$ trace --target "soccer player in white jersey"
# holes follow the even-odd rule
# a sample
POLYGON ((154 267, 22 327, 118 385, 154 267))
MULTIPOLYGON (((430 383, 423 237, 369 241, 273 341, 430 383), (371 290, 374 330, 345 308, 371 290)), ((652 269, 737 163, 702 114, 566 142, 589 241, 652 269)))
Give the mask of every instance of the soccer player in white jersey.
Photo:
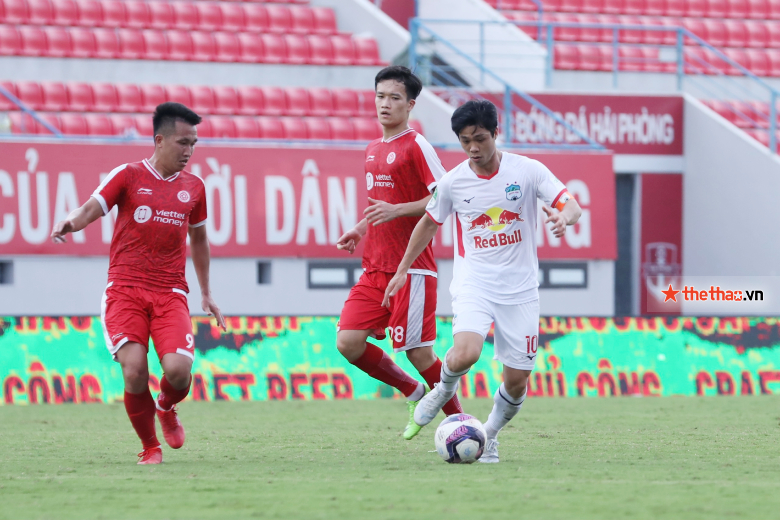
POLYGON ((455 214, 457 235, 454 276, 450 289, 452 297, 454 342, 442 365, 439 384, 421 400, 414 413, 414 420, 420 427, 428 424, 457 390, 459 380, 478 360, 491 323, 495 324, 494 357, 504 365, 503 382, 494 395, 494 407, 486 423, 487 443, 481 462, 499 462, 497 434, 519 411, 525 399, 528 378, 535 365, 539 327, 538 262, 536 245, 537 199, 542 199, 546 221, 556 237, 563 237, 567 226, 575 224, 581 215, 581 210, 576 200, 568 194, 564 185, 540 162, 518 155, 497 150, 496 140, 498 120, 495 105, 485 100, 472 100, 457 109, 452 116, 451 125, 469 159, 454 168, 441 179, 423 217, 415 227, 405 254, 386 290, 385 303, 403 287, 409 267, 434 236, 438 228, 450 214, 455 214))

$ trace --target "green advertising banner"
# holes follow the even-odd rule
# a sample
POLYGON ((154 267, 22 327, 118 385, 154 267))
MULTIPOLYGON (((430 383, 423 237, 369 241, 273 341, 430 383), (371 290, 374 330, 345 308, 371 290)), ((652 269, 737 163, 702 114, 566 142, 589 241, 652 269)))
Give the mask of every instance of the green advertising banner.
MULTIPOLYGON (((541 318, 537 363, 529 387, 529 396, 560 397, 597 396, 748 395, 780 393, 780 320, 763 318, 552 318, 541 318)), ((375 381, 344 360, 335 348, 337 317, 228 317, 228 332, 221 331, 206 317, 193 317, 196 352, 192 390, 188 399, 207 401, 216 400, 364 399, 401 397, 392 389, 375 381)), ((2 405, 21 404, 111 402, 123 399, 122 371, 106 350, 100 320, 93 317, 0 317, 0 378, 3 388, 2 405)), ((459 390, 462 397, 490 397, 501 381, 502 367, 493 357, 492 332, 486 341, 481 360, 463 379, 459 390)), ((436 352, 442 358, 452 343, 450 318, 439 318, 436 352)), ((149 350, 150 386, 159 391, 160 367, 153 349, 149 350)), ((403 354, 394 357, 409 374, 418 375, 403 354)), ((389 351, 390 342, 378 342, 389 351)))

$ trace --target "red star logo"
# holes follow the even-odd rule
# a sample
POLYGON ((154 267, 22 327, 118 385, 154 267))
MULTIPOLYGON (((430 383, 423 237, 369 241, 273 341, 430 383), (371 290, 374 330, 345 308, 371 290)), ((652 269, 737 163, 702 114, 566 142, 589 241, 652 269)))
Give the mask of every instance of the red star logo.
POLYGON ((677 302, 676 298, 676 294, 680 293, 680 291, 679 290, 675 291, 672 286, 670 283, 668 290, 664 291, 660 291, 665 295, 664 303, 670 300, 677 302))

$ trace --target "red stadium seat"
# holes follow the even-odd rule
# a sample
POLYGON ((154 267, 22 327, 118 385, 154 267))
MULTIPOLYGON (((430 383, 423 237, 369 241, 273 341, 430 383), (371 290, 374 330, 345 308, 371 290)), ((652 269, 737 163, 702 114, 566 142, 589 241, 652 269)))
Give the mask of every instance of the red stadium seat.
POLYGON ((761 21, 751 20, 746 20, 744 23, 747 36, 747 46, 754 48, 764 48, 768 46, 769 40, 768 26, 774 24, 777 29, 778 36, 780 33, 780 29, 775 22, 769 22, 765 23, 761 21))
MULTIPOLYGON (((0 94, 0 111, 6 111, 17 110, 17 107, 11 100, 1 93, 0 94)), ((2 87, 12 95, 18 98, 18 94, 15 82, 5 81, 0 81, 0 86, 2 87)))
POLYGON ((154 134, 152 117, 148 115, 136 115, 135 118, 135 125, 137 132, 140 136, 146 137, 150 137, 154 134))
POLYGON ((774 49, 766 49, 766 53, 769 64, 769 75, 773 77, 780 77, 780 50, 774 49))
POLYGON ((125 3, 127 21, 126 26, 131 28, 144 29, 152 27, 152 24, 149 7, 148 3, 136 0, 130 0, 125 3))
POLYGON ((53 19, 53 9, 49 0, 27 0, 29 18, 28 19, 28 23, 34 25, 48 25, 52 23, 53 19))
MULTIPOLYGON (((583 0, 582 5, 582 11, 580 12, 591 14, 601 14, 604 9, 604 0, 583 0)), ((532 11, 536 10, 536 7, 530 2, 526 5, 530 5, 534 7, 532 11)))
POLYGON ((260 137, 260 134, 257 122, 254 117, 241 116, 233 118, 236 131, 236 137, 240 139, 256 139, 260 137))
POLYGON ((555 44, 554 49, 554 68, 562 70, 576 70, 579 64, 579 54, 576 46, 569 44, 555 44))
POLYGON ((168 85, 164 87, 166 101, 180 103, 188 107, 192 105, 192 100, 189 89, 185 86, 181 85, 168 85))
POLYGON ((265 60, 264 46, 259 34, 251 33, 238 33, 239 48, 240 50, 239 60, 243 62, 253 63, 262 62, 265 60))
POLYGON ((143 110, 143 102, 140 89, 137 85, 131 84, 116 84, 117 100, 117 106, 116 111, 123 112, 139 112, 143 110))
POLYGON ((263 114, 274 116, 281 115, 287 113, 286 98, 285 93, 281 88, 275 87, 260 87, 263 99, 263 114))
POLYGON ((112 59, 119 57, 121 53, 120 48, 117 31, 114 29, 97 28, 92 30, 95 38, 95 44, 96 48, 94 56, 97 58, 112 59))
POLYGON ((315 117, 304 118, 305 125, 307 129, 308 139, 313 140, 328 140, 332 139, 330 126, 327 119, 315 117))
POLYGON ((193 59, 193 47, 192 43, 191 32, 174 30, 174 31, 167 31, 168 58, 172 60, 183 61, 187 61, 193 59))
POLYGON ((141 92, 142 106, 140 112, 153 113, 158 105, 166 102, 166 94, 161 85, 141 85, 139 87, 141 92))
POLYGON ((356 52, 356 56, 355 65, 381 65, 383 63, 380 57, 378 46, 376 40, 372 38, 365 38, 355 37, 354 41, 356 52))
POLYGON ((666 0, 665 16, 672 17, 680 17, 684 16, 685 10, 685 0, 666 0))
MULTIPOLYGON (((48 113, 38 113, 38 115, 42 121, 44 121, 59 131, 62 131, 60 119, 56 114, 48 113)), ((52 132, 41 122, 29 118, 35 133, 42 135, 52 135, 52 132)))
POLYGON ((213 89, 214 102, 213 113, 227 115, 240 113, 238 95, 236 91, 233 87, 225 86, 215 86, 213 89))
MULTIPOLYGON (((661 45, 664 41, 664 32, 652 30, 645 30, 642 36, 642 42, 653 45, 661 45)), ((664 19, 655 17, 651 18, 648 17, 643 19, 644 25, 651 27, 661 27, 664 19)))
POLYGON ((252 86, 240 86, 236 88, 238 99, 238 113, 248 115, 258 115, 264 113, 264 98, 262 90, 258 87, 252 86))
POLYGON ((707 35, 706 40, 712 45, 716 47, 724 46, 726 41, 726 26, 722 21, 718 20, 707 19, 703 21, 707 35))
POLYGON ((727 0, 707 0, 707 11, 706 16, 710 18, 716 18, 721 19, 727 17, 727 0))
POLYGON ((370 90, 361 90, 356 92, 358 102, 359 116, 374 117, 375 119, 377 115, 376 104, 376 95, 374 91, 370 90))
POLYGON ((583 8, 583 4, 582 0, 561 0, 559 11, 567 13, 577 13, 581 12, 583 8))
POLYGON ((308 91, 306 88, 294 87, 289 87, 284 90, 286 108, 285 115, 301 117, 311 115, 310 101, 308 91))
POLYGON ((640 15, 645 14, 645 0, 625 0, 624 8, 623 13, 629 15, 640 15))
POLYGON ((223 21, 222 18, 222 11, 220 5, 216 3, 206 2, 193 2, 198 13, 198 25, 195 27, 201 30, 208 31, 221 30, 223 21))
POLYGON ((42 82, 41 85, 44 103, 43 110, 57 112, 68 110, 69 104, 67 94, 67 90, 64 84, 60 82, 42 82))
POLYGON ((266 7, 269 25, 268 28, 271 32, 280 33, 289 33, 292 29, 292 21, 290 13, 290 9, 284 6, 273 4, 268 4, 266 7))
MULTIPOLYGON (((166 39, 166 33, 156 30, 143 30, 142 34, 144 45, 144 53, 143 58, 153 60, 159 60, 168 59, 168 47, 166 39)), ((171 31, 168 33, 172 33, 175 31, 171 31)))
POLYGON ((314 23, 314 32, 318 34, 337 34, 338 32, 335 13, 332 8, 322 7, 311 7, 314 23))
POLYGON ((707 8, 707 0, 685 0, 685 6, 684 17, 693 17, 698 18, 706 16, 707 8))
POLYGON ((660 62, 659 57, 659 51, 657 47, 644 47, 640 49, 643 60, 642 65, 644 71, 649 72, 661 72, 665 71, 665 63, 660 62))
POLYGON ((19 26, 19 32, 21 39, 21 54, 27 56, 42 56, 46 55, 47 46, 45 33, 42 28, 34 26, 19 26))
POLYGON ((267 10, 264 5, 253 3, 243 4, 246 26, 248 31, 265 32, 269 30, 269 19, 267 10))
POLYGON ((331 37, 331 42, 334 56, 332 63, 335 65, 352 65, 356 59, 356 55, 354 43, 350 36, 340 35, 335 35, 331 37))
POLYGON ((114 135, 136 135, 137 133, 135 122, 135 118, 132 116, 120 114, 109 114, 109 118, 111 122, 114 135))
POLYGON ((72 51, 70 37, 70 33, 67 28, 54 26, 44 28, 47 44, 46 57, 69 57, 72 51))
MULTIPOLYGON (((627 29, 623 30, 620 30, 619 41, 622 43, 640 43, 644 40, 645 31, 633 29, 627 29)), ((626 25, 630 25, 635 26, 642 25, 642 19, 636 16, 619 16, 619 23, 626 25)))
MULTIPOLYGON (((581 29, 577 27, 569 27, 565 26, 563 27, 556 27, 554 30, 554 40, 561 42, 568 42, 579 41, 581 29)), ((564 23, 576 23, 579 21, 578 16, 571 14, 558 14, 552 15, 553 21, 564 23)))
POLYGON ((728 47, 737 47, 741 48, 746 46, 748 37, 744 23, 740 20, 724 20, 724 23, 726 31, 726 41, 725 45, 728 47))
POLYGON ((768 76, 771 68, 766 52, 762 49, 746 49, 745 51, 748 63, 748 67, 752 72, 758 76, 768 76))
POLYGON ((53 24, 64 26, 73 26, 78 24, 79 15, 77 5, 74 0, 52 0, 53 13, 52 20, 53 24))
POLYGON ((355 139, 355 132, 351 121, 346 118, 336 118, 338 117, 328 119, 330 134, 332 140, 351 141, 355 139))
POLYGON ((155 29, 163 30, 171 28, 175 25, 175 19, 172 4, 167 2, 148 2, 146 5, 148 6, 150 18, 150 22, 149 27, 155 29))
POLYGON ((78 25, 86 27, 99 26, 103 24, 102 9, 101 4, 96 0, 76 0, 79 16, 79 20, 78 25))
POLYGON ((284 139, 289 140, 306 140, 308 137, 306 119, 298 117, 281 117, 281 122, 284 134, 284 139))
POLYGON ((85 119, 82 115, 73 113, 64 113, 59 116, 62 133, 66 135, 87 135, 87 127, 85 119))
POLYGON ((767 0, 747 0, 748 8, 748 18, 762 20, 769 18, 769 8, 767 0))
POLYGON ((599 70, 603 71, 607 71, 611 72, 614 68, 614 61, 613 50, 612 46, 602 45, 598 47, 600 58, 599 70))
POLYGON ((120 29, 117 33, 119 44, 119 57, 123 59, 139 59, 145 56, 145 50, 143 34, 139 31, 134 29, 120 29))
POLYGON ((80 112, 91 111, 94 104, 94 98, 91 85, 81 82, 73 82, 66 85, 68 96, 69 111, 80 112))
POLYGON ((285 41, 282 36, 275 34, 263 34, 259 36, 264 50, 263 58, 262 62, 269 63, 282 63, 286 62, 287 56, 287 51, 285 41))
POLYGON ((667 0, 646 0, 645 2, 644 9, 642 14, 653 16, 664 16, 666 13, 666 8, 667 0))
POLYGON ((284 130, 280 118, 274 117, 261 116, 256 119, 258 126, 259 133, 261 138, 279 140, 284 139, 284 130))
POLYGON ((313 116, 320 116, 320 117, 333 115, 334 108, 333 105, 333 97, 331 91, 328 89, 315 87, 308 90, 310 105, 309 114, 313 116))
POLYGON ((13 134, 21 134, 34 133, 35 127, 34 123, 31 118, 27 114, 20 112, 12 112, 8 114, 11 121, 11 129, 13 134))
POLYGON ((210 86, 192 86, 189 88, 192 101, 192 103, 190 107, 196 112, 200 114, 214 114, 216 109, 214 94, 210 86))
POLYGON ((172 2, 174 18, 174 27, 181 30, 188 30, 197 28, 199 23, 198 15, 198 11, 196 7, 197 2, 172 2))
MULTIPOLYGON (((708 26, 705 25, 703 20, 697 19, 684 19, 682 25, 686 29, 695 35, 707 41, 708 31, 708 26)), ((692 43, 691 38, 686 38, 686 43, 692 43)))
POLYGON ((0 26, 0 55, 17 55, 21 53, 21 39, 18 31, 15 27, 7 26, 0 26))
MULTIPOLYGON (((750 63, 749 62, 748 57, 745 51, 741 49, 724 49, 723 52, 733 61, 745 68, 749 68, 750 63)), ((725 63, 726 67, 725 72, 730 75, 743 75, 742 70, 734 66, 725 63)))
POLYGON ((71 56, 77 58, 89 58, 94 56, 96 52, 96 42, 93 32, 89 29, 78 27, 70 28, 71 49, 72 47, 71 56))
POLYGON ((377 120, 373 118, 357 118, 352 120, 355 133, 355 139, 359 141, 372 141, 383 136, 377 120))
POLYGON ((88 114, 84 116, 86 127, 86 133, 90 135, 109 136, 114 135, 114 131, 112 121, 108 116, 100 114, 88 114))
POLYGON ((686 47, 684 51, 684 69, 686 74, 694 74, 707 73, 709 68, 707 65, 707 58, 703 50, 698 47, 686 47))
POLYGON ((246 29, 246 21, 244 7, 240 4, 232 2, 224 2, 220 4, 222 24, 221 30, 226 31, 242 31, 246 29))
POLYGON ((604 0, 602 13, 604 14, 617 15, 624 14, 624 0, 604 0))
MULTIPOLYGON (((611 43, 614 38, 614 30, 611 28, 605 28, 600 29, 600 41, 607 43, 607 42, 611 43)), ((618 16, 612 15, 602 15, 597 17, 600 24, 619 24, 620 22, 618 16)), ((618 36, 620 35, 620 31, 618 29, 618 36)))
POLYGON ((409 122, 409 126, 413 129, 418 133, 424 136, 422 124, 419 120, 414 119, 410 119, 409 122))
POLYGON ((316 65, 325 65, 330 64, 333 60, 333 51, 330 38, 331 37, 319 35, 309 35, 307 37, 310 53, 310 63, 316 65))
POLYGON ((215 48, 215 55, 214 60, 222 62, 236 62, 240 61, 241 49, 240 43, 238 38, 235 34, 227 32, 218 32, 213 33, 215 48))
POLYGON ((224 116, 213 116, 208 119, 211 124, 212 137, 217 138, 228 138, 232 139, 236 138, 236 129, 232 118, 224 116))
POLYGON ((29 18, 29 12, 26 0, 3 0, 4 14, 4 18, 3 22, 7 24, 26 24, 29 18))
POLYGON ((94 104, 91 111, 100 112, 113 112, 117 109, 118 103, 117 94, 115 86, 109 83, 94 83, 92 87, 94 99, 94 104))
POLYGON ((641 49, 637 47, 619 47, 619 70, 624 71, 640 71, 644 70, 644 56, 641 49))
MULTIPOLYGON (((597 28, 582 28, 580 31, 579 40, 585 42, 597 42, 600 40, 601 30, 597 28)), ((599 23, 599 18, 594 15, 577 15, 577 22, 585 24, 595 24, 599 23)), ((531 30, 536 31, 535 26, 531 30)))
POLYGON ((102 26, 116 28, 121 27, 125 27, 127 22, 124 2, 116 0, 102 0, 101 4, 102 8, 102 26))
POLYGON ((763 24, 767 30, 767 43, 766 47, 771 48, 780 48, 780 21, 768 21, 763 24))
POLYGON ((44 99, 42 89, 38 82, 30 81, 22 81, 17 83, 17 98, 29 108, 35 110, 42 110, 44 105, 44 99))
POLYGON ((197 127, 197 133, 199 138, 209 138, 213 137, 212 130, 212 126, 209 118, 204 118, 201 123, 197 127))
POLYGON ((306 36, 295 34, 287 34, 283 36, 287 52, 285 63, 292 64, 305 64, 310 62, 310 54, 308 41, 306 36))
POLYGON ((293 6, 289 8, 291 20, 291 30, 293 33, 304 34, 311 34, 315 32, 315 22, 313 13, 310 8, 301 6, 293 6))
POLYGON ((205 61, 209 62, 214 60, 216 53, 215 42, 211 33, 194 31, 190 33, 192 44, 192 59, 196 61, 205 61))
POLYGON ((599 70, 601 65, 601 56, 597 47, 589 45, 583 45, 578 48, 579 53, 578 66, 578 70, 594 71, 599 70))
POLYGON ((748 17, 749 6, 748 5, 748 0, 728 0, 727 11, 726 17, 732 19, 743 19, 748 17))

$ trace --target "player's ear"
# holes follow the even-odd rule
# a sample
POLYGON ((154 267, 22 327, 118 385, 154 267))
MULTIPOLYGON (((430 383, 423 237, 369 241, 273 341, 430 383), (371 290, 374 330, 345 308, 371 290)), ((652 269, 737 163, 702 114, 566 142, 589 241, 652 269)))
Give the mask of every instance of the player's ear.
POLYGON ((416 103, 416 100, 414 99, 410 99, 408 103, 409 108, 410 112, 414 107, 416 103))

